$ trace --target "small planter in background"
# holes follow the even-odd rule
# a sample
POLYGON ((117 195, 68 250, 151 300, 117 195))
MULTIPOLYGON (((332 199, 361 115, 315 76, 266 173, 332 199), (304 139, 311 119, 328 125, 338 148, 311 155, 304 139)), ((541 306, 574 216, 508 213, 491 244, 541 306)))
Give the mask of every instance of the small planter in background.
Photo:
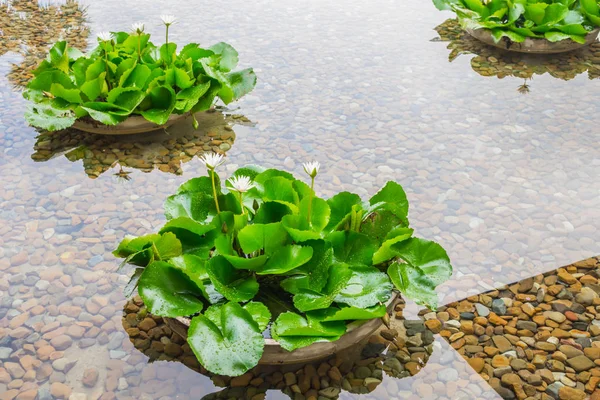
POLYGON ((600 29, 596 29, 589 33, 585 38, 585 44, 578 43, 570 39, 563 40, 556 42, 552 42, 545 39, 531 38, 527 38, 522 42, 515 42, 504 36, 499 42, 495 41, 490 30, 486 29, 474 29, 466 28, 465 30, 468 34, 484 43, 504 50, 523 53, 540 54, 553 54, 573 51, 589 45, 596 41, 599 33, 600 29))

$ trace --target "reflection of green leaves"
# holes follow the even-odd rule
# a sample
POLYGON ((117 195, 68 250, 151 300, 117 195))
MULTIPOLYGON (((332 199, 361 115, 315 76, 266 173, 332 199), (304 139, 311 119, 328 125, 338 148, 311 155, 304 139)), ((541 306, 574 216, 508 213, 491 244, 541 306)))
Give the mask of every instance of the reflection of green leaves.
POLYGON ((205 368, 216 374, 235 376, 242 375, 257 364, 262 355, 264 347, 264 340, 260 330, 251 313, 236 303, 227 303, 220 308, 220 314, 221 322, 220 327, 203 315, 198 315, 192 319, 188 335, 188 342, 196 356, 205 368))
POLYGON ((47 58, 34 71, 34 76, 27 89, 43 91, 64 102, 63 110, 77 111, 74 118, 44 109, 39 104, 47 102, 37 97, 28 99, 37 106, 27 113, 27 120, 35 126, 51 130, 63 129, 72 125, 77 119, 88 115, 95 120, 106 125, 115 125, 132 115, 141 115, 153 124, 164 125, 171 115, 203 111, 211 108, 217 95, 226 103, 237 100, 254 89, 256 82, 256 76, 252 69, 233 71, 238 62, 237 50, 225 43, 219 43, 208 49, 202 49, 196 44, 188 44, 177 55, 177 45, 173 43, 164 44, 159 48, 150 42, 148 34, 130 34, 116 31, 114 44, 101 43, 86 56, 63 41, 57 42, 49 51, 47 58), (82 108, 76 107, 84 103, 82 108))

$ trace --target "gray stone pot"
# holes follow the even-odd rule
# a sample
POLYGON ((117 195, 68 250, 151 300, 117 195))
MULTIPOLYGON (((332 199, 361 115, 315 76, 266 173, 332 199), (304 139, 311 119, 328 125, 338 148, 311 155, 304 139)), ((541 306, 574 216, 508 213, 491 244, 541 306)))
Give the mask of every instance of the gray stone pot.
MULTIPOLYGON (((366 340, 378 329, 382 326, 383 322, 380 318, 369 320, 362 324, 351 328, 338 340, 334 342, 319 342, 290 352, 282 348, 276 340, 272 339, 265 339, 265 346, 263 355, 259 362, 259 365, 277 365, 300 364, 319 360, 348 349, 366 340)), ((187 340, 187 334, 190 323, 190 319, 185 317, 171 318, 163 317, 164 320, 171 329, 183 338, 187 340)), ((386 303, 388 314, 391 314, 399 300, 399 295, 395 291, 392 298, 386 303)))
POLYGON ((570 39, 564 40, 557 42, 551 42, 545 39, 530 38, 526 38, 524 42, 520 43, 512 41, 504 36, 497 44, 494 40, 490 30, 486 29, 470 29, 468 28, 464 30, 473 37, 489 45, 509 51, 525 53, 544 54, 551 54, 572 51, 587 46, 596 41, 597 37, 600 32, 600 28, 592 31, 587 35, 585 44, 576 43, 570 39))
POLYGON ((122 122, 116 125, 105 125, 96 121, 84 121, 78 120, 74 123, 73 128, 90 133, 108 135, 124 135, 144 133, 162 129, 172 125, 177 122, 190 117, 190 113, 181 115, 172 114, 164 125, 158 125, 148 121, 141 116, 137 115, 131 116, 122 122))

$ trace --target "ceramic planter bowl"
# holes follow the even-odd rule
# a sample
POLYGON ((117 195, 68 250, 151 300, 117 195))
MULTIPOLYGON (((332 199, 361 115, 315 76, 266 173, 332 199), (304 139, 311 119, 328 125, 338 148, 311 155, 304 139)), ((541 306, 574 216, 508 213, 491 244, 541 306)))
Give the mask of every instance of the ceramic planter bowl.
MULTIPOLYGON (((358 326, 351 329, 338 340, 334 342, 319 342, 290 352, 282 348, 276 340, 272 339, 265 339, 265 346, 263 355, 259 362, 259 365, 275 365, 298 364, 310 362, 319 360, 348 349, 368 339, 383 323, 381 319, 377 318, 366 322, 358 326)), ((186 340, 190 322, 189 318, 180 317, 178 318, 164 318, 167 325, 175 332, 186 340)), ((395 291, 393 297, 386 303, 388 314, 391 314, 399 300, 399 296, 395 291)))
POLYGON ((526 38, 524 42, 520 43, 512 41, 504 36, 497 44, 494 40, 490 30, 486 29, 468 29, 467 27, 466 32, 473 37, 489 45, 509 51, 525 53, 542 54, 551 54, 572 51, 589 45, 597 39, 600 29, 596 29, 592 31, 587 35, 585 44, 580 44, 569 39, 556 42, 551 42, 545 39, 530 38, 526 38))
POLYGON ((90 133, 108 135, 124 135, 145 133, 165 128, 170 126, 177 122, 190 117, 190 113, 186 114, 172 114, 164 125, 158 125, 151 122, 139 115, 134 115, 129 117, 125 120, 117 125, 105 125, 99 122, 91 120, 87 121, 78 120, 74 123, 73 128, 90 133))

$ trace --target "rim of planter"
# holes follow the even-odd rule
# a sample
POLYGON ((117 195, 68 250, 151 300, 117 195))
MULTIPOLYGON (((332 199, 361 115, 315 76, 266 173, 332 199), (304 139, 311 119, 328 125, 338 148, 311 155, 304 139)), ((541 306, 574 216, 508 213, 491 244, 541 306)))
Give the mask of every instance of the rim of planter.
MULTIPOLYGON (((352 327, 339 340, 332 342, 320 342, 314 343, 306 347, 300 348, 290 352, 282 348, 276 340, 265 337, 265 346, 263 354, 258 364, 261 365, 277 365, 298 364, 316 361, 345 350, 353 346, 370 337, 383 323, 381 317, 367 321, 359 326, 352 327)), ((184 317, 171 318, 165 317, 163 319, 172 330, 183 338, 187 340, 187 334, 191 319, 184 317)), ((395 306, 400 300, 400 294, 394 291, 392 297, 386 303, 387 313, 391 315, 395 306)))
POLYGON ((72 127, 79 130, 90 133, 108 135, 125 135, 145 133, 168 127, 181 120, 188 118, 191 114, 187 113, 188 114, 172 114, 164 125, 158 125, 147 120, 143 117, 139 115, 134 115, 129 117, 116 125, 106 125, 93 120, 89 121, 79 120, 75 121, 72 127))
POLYGON ((600 28, 597 28, 587 34, 585 44, 581 44, 568 39, 555 42, 551 42, 546 39, 534 38, 526 38, 524 42, 514 42, 505 36, 497 43, 493 40, 491 30, 482 28, 476 29, 466 28, 465 31, 473 37, 489 45, 508 51, 524 53, 543 54, 553 54, 571 51, 587 46, 595 42, 600 32, 600 28))

